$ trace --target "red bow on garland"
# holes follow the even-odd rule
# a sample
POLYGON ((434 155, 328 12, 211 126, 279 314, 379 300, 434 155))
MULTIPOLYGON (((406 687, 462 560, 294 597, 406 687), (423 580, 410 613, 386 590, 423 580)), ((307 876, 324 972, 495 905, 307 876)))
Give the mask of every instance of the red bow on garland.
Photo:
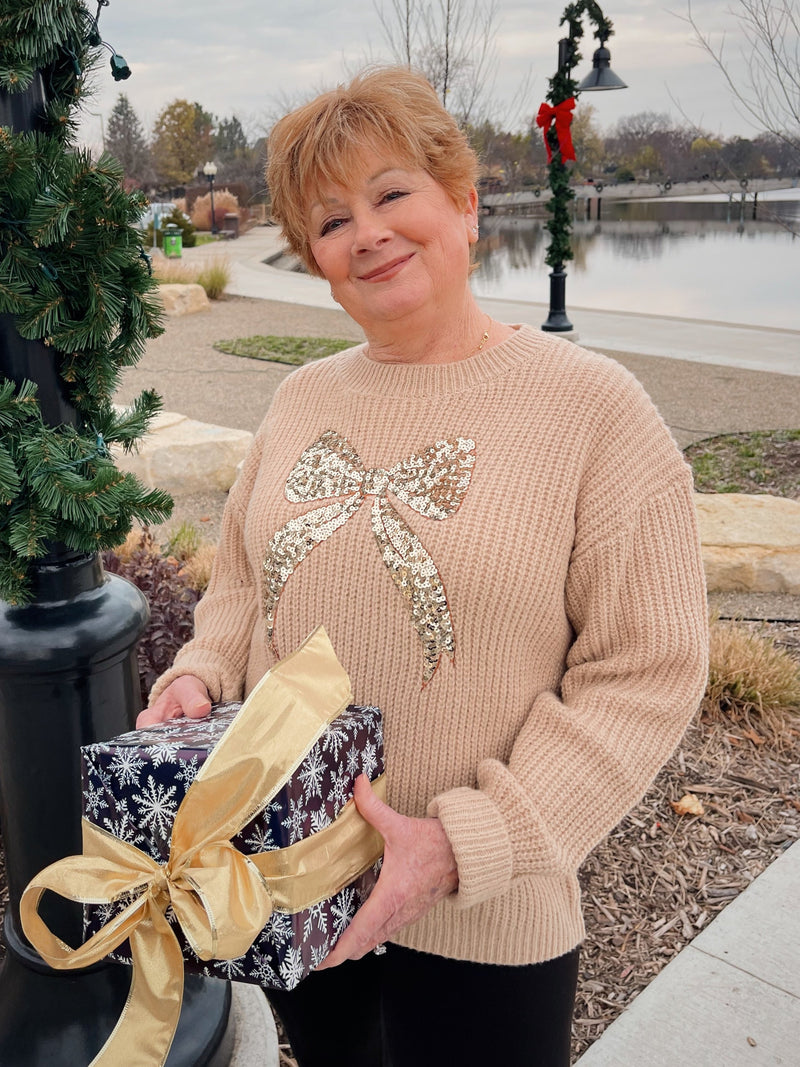
POLYGON ((544 141, 548 157, 548 164, 552 159, 552 150, 547 135, 550 126, 554 121, 558 142, 562 162, 576 159, 570 131, 570 127, 572 120, 572 112, 576 103, 575 98, 568 98, 554 107, 546 103, 542 103, 536 118, 536 124, 542 128, 544 141))

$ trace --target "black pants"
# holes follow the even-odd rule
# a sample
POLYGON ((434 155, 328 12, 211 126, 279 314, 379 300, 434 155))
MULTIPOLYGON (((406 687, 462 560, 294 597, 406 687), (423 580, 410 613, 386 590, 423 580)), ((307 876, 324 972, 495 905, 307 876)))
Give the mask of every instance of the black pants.
POLYGON ((268 998, 283 1023, 299 1067, 468 1067, 502 1064, 506 1067, 569 1067, 571 1020, 577 982, 579 949, 546 963, 523 966, 478 964, 449 959, 388 945, 386 954, 348 962, 330 970, 312 974, 291 992, 268 990, 268 998))

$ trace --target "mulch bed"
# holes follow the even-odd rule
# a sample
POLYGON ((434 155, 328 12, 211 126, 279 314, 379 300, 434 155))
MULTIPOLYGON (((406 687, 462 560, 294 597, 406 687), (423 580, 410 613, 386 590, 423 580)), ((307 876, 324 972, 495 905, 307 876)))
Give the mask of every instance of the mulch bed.
MULTIPOLYGON (((580 1055, 676 954, 800 836, 800 717, 778 747, 765 740, 760 745, 735 726, 695 721, 643 800, 591 854, 581 872, 587 930, 573 1032, 573 1055, 580 1055), (705 808, 702 816, 677 815, 671 806, 687 793, 695 794, 705 808)), ((769 626, 778 644, 800 657, 800 623, 769 626)))

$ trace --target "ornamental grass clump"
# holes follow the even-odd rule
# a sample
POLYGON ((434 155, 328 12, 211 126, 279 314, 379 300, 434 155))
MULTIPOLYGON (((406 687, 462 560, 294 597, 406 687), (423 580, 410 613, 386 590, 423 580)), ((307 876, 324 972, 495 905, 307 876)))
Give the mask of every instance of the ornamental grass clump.
POLYGON ((204 289, 209 299, 220 299, 229 283, 231 274, 230 262, 227 256, 216 256, 207 260, 199 260, 191 264, 179 263, 174 260, 157 258, 152 266, 154 274, 160 284, 200 284, 204 289))
POLYGON ((201 264, 197 272, 196 280, 204 289, 210 300, 217 300, 222 297, 230 280, 231 272, 230 263, 227 257, 221 256, 216 256, 201 264))
POLYGON ((787 743, 800 724, 800 664, 790 653, 776 645, 774 637, 732 621, 712 620, 709 641, 709 677, 701 709, 703 717, 716 721, 725 721, 742 728, 746 736, 756 743, 768 739, 779 744, 787 743))

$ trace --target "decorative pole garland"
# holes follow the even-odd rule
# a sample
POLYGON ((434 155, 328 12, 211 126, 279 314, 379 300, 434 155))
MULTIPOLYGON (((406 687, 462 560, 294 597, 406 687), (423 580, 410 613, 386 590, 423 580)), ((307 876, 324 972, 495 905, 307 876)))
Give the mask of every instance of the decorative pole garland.
POLYGON ((566 332, 572 329, 564 305, 565 277, 564 264, 574 258, 570 243, 571 223, 570 203, 576 195, 570 186, 570 172, 565 163, 576 160, 570 130, 572 114, 581 86, 572 77, 571 71, 582 59, 578 46, 583 35, 582 18, 586 14, 596 27, 594 36, 600 41, 601 50, 614 31, 612 23, 593 0, 576 0, 565 8, 559 25, 568 24, 568 35, 559 41, 558 70, 548 83, 547 101, 541 105, 535 123, 542 128, 548 155, 548 176, 552 196, 546 207, 551 216, 544 226, 552 237, 544 260, 551 269, 550 314, 541 329, 554 332, 566 332))
POLYGON ((122 167, 106 153, 96 162, 73 143, 85 78, 105 46, 112 53, 111 68, 116 80, 130 75, 126 62, 99 36, 98 17, 108 0, 101 0, 93 17, 79 0, 12 0, 0 21, 0 198, 0 500, 0 600, 23 605, 31 598, 30 563, 46 555, 53 541, 86 553, 118 545, 135 520, 161 522, 171 512, 171 497, 160 490, 147 490, 134 476, 118 471, 108 451, 112 443, 130 451, 162 404, 154 392, 143 392, 127 412, 117 413, 111 403, 123 368, 139 362, 147 339, 162 332, 156 285, 134 225, 147 203, 142 193, 124 193, 122 167), (9 379, 17 337, 43 343, 51 352, 66 403, 75 411, 72 423, 46 417, 34 383, 9 379), (36 102, 35 130, 16 122, 15 115, 36 102))

